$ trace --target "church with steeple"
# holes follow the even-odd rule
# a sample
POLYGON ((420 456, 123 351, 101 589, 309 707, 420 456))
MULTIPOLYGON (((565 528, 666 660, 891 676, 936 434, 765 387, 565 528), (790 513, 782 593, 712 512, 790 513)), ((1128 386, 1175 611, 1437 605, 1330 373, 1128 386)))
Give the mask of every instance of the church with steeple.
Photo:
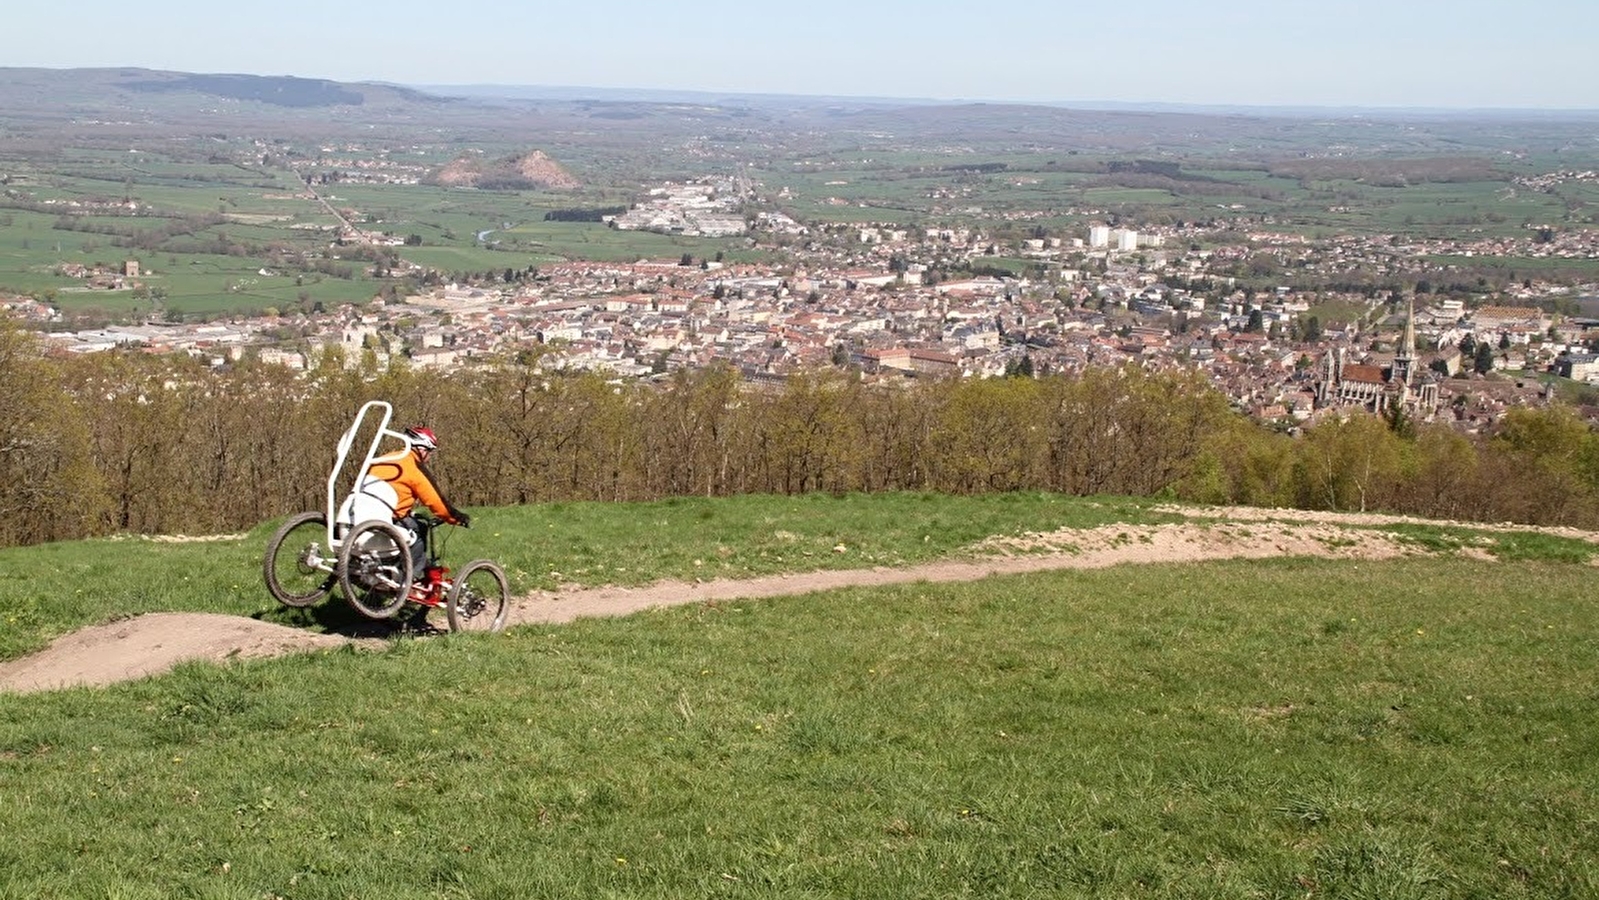
POLYGON ((1420 419, 1432 418, 1439 406, 1439 386, 1437 374, 1419 365, 1416 348, 1414 302, 1412 298, 1408 308, 1401 340, 1391 361, 1386 366, 1376 363, 1352 360, 1347 348, 1328 349, 1321 363, 1315 390, 1317 408, 1358 406, 1381 416, 1396 408, 1420 419))

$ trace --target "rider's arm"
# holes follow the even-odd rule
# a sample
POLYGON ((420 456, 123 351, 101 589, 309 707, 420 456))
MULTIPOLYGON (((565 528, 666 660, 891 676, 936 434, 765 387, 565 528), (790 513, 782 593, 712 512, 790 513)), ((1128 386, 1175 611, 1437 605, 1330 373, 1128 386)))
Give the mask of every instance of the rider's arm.
POLYGON ((461 524, 462 517, 459 510, 447 501, 436 487, 434 479, 425 466, 418 462, 417 468, 421 476, 413 486, 417 500, 421 502, 436 516, 452 524, 461 524))

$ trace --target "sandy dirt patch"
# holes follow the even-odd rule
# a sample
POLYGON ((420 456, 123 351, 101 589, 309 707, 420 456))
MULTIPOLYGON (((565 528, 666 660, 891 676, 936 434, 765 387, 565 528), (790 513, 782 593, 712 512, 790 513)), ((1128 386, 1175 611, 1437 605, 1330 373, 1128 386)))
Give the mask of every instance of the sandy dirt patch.
MULTIPOLYGON (((971 548, 966 557, 906 567, 821 571, 741 579, 659 583, 641 587, 571 588, 514 598, 509 625, 568 622, 578 618, 623 615, 650 608, 712 601, 792 595, 845 587, 971 581, 995 575, 1119 565, 1288 556, 1346 559, 1387 559, 1419 552, 1412 546, 1380 530, 1380 525, 1424 520, 1392 516, 1310 513, 1294 510, 1172 507, 1169 511, 1190 517, 1190 522, 1156 525, 1118 525, 991 538, 971 548)), ((212 614, 158 613, 88 628, 64 637, 31 657, 0 663, 0 691, 26 692, 80 685, 104 685, 165 672, 181 661, 259 657, 335 647, 357 642, 384 647, 384 638, 320 634, 246 618, 212 614)), ((1535 530, 1599 543, 1599 534, 1572 529, 1491 526, 1497 530, 1535 530)))
POLYGON ((350 639, 334 635, 313 633, 243 617, 200 613, 153 613, 86 628, 60 638, 44 651, 21 659, 0 663, 0 690, 27 692, 79 685, 103 685, 162 673, 184 660, 260 657, 343 645, 350 639))

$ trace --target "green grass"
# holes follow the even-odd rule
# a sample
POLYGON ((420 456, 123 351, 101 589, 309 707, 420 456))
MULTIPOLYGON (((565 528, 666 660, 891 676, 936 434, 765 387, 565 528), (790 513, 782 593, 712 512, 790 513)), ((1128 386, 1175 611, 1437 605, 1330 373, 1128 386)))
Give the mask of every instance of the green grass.
POLYGON ((1381 525, 1378 530, 1395 535, 1405 543, 1435 553, 1457 553, 1463 551, 1475 551, 1503 561, 1550 561, 1582 564, 1590 561, 1595 556, 1595 544, 1576 538, 1525 531, 1497 531, 1464 527, 1409 524, 1381 525))
MULTIPOLYGON (((1145 525, 1182 520, 1209 521, 1210 511, 1196 510, 1192 517, 1150 509, 1149 501, 1122 497, 1076 498, 1041 492, 954 497, 920 493, 872 494, 682 498, 634 504, 564 503, 476 511, 472 530, 444 529, 443 556, 453 565, 484 556, 502 563, 515 594, 575 584, 637 586, 663 580, 736 579, 790 572, 908 566, 962 554, 986 538, 1118 524, 1145 525)), ((172 541, 130 536, 0 550, 0 661, 40 649, 56 636, 114 618, 158 611, 201 611, 254 616, 303 627, 326 629, 348 624, 341 607, 309 612, 281 608, 264 592, 259 563, 276 519, 243 534, 202 541, 172 541)), ((1466 547, 1503 562, 1586 563, 1595 555, 1595 545, 1581 540, 1526 531, 1409 524, 1375 526, 1425 552, 1456 557, 1466 547)))
MULTIPOLYGON (((501 562, 517 593, 569 583, 640 585, 664 579, 736 578, 795 571, 907 565, 943 557, 992 535, 1120 522, 1151 523, 1175 518, 1145 511, 1143 501, 1121 498, 1084 499, 1041 493, 956 498, 906 493, 870 495, 675 499, 639 504, 571 503, 476 511, 472 530, 446 529, 445 560, 456 565, 485 556, 501 562)), ((0 550, 0 660, 43 647, 53 636, 116 617, 154 611, 187 610, 261 616, 298 625, 315 625, 314 616, 277 607, 262 587, 259 561, 276 522, 266 522, 245 536, 205 542, 163 542, 135 536, 0 550)))
POLYGON ((1347 301, 1325 301, 1314 305, 1302 316, 1306 322, 1310 316, 1317 317, 1320 324, 1324 327, 1337 323, 1347 324, 1364 322, 1367 318, 1373 315, 1372 310, 1367 304, 1347 301))
MULTIPOLYGON (((84 228, 113 230, 114 235, 54 228, 62 214, 0 209, 0 289, 52 295, 69 314, 123 316, 149 313, 150 304, 116 292, 82 292, 82 282, 56 273, 62 263, 119 265, 123 259, 140 259, 147 274, 139 281, 166 293, 168 314, 211 317, 299 305, 301 297, 330 306, 371 298, 385 286, 352 262, 353 278, 343 280, 283 271, 276 279, 258 275, 265 258, 217 256, 205 251, 224 237, 236 244, 321 251, 328 235, 292 227, 304 223, 333 224, 320 204, 288 195, 299 187, 282 171, 252 171, 229 165, 192 166, 151 162, 131 167, 119 160, 82 159, 61 164, 70 174, 51 175, 56 186, 39 185, 30 199, 134 199, 156 214, 139 216, 77 215, 72 220, 84 228), (126 233, 149 234, 172 224, 175 215, 226 215, 230 221, 175 238, 154 252, 116 246, 126 233)), ((700 259, 735 253, 745 247, 742 239, 705 239, 611 230, 605 225, 544 222, 549 209, 577 205, 626 205, 631 191, 591 191, 580 196, 522 192, 455 191, 424 185, 336 185, 323 190, 333 206, 356 209, 362 227, 422 239, 424 245, 401 248, 405 259, 449 273, 495 272, 571 258, 630 261, 645 257, 676 259, 686 252, 700 259), (491 229, 490 247, 478 243, 477 234, 491 229)))
MULTIPOLYGON (((1599 643, 1586 567, 1427 558, 1378 563, 1291 560, 1135 567, 718 603, 559 626, 526 626, 481 639, 402 640, 385 653, 342 651, 220 666, 189 664, 166 676, 104 689, 0 697, 0 897, 482 897, 517 896, 738 897, 1580 897, 1599 889, 1599 821, 1594 817, 1599 725, 1591 714, 1599 643)), ((142 543, 106 550, 107 580, 142 543)))
POLYGON ((972 269, 989 268, 996 268, 1005 270, 1013 275, 1022 275, 1032 268, 1043 264, 1041 260, 998 256, 978 256, 971 260, 972 269))

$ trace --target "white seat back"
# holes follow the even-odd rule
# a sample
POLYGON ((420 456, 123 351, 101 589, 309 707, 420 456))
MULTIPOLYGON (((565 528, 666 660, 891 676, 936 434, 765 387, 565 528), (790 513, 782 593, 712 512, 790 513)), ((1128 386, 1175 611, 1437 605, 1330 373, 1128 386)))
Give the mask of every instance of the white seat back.
POLYGON ((387 522, 393 521, 398 498, 394 489, 387 481, 367 475, 363 477, 356 490, 349 495, 341 505, 335 520, 336 526, 349 527, 372 520, 387 522))

